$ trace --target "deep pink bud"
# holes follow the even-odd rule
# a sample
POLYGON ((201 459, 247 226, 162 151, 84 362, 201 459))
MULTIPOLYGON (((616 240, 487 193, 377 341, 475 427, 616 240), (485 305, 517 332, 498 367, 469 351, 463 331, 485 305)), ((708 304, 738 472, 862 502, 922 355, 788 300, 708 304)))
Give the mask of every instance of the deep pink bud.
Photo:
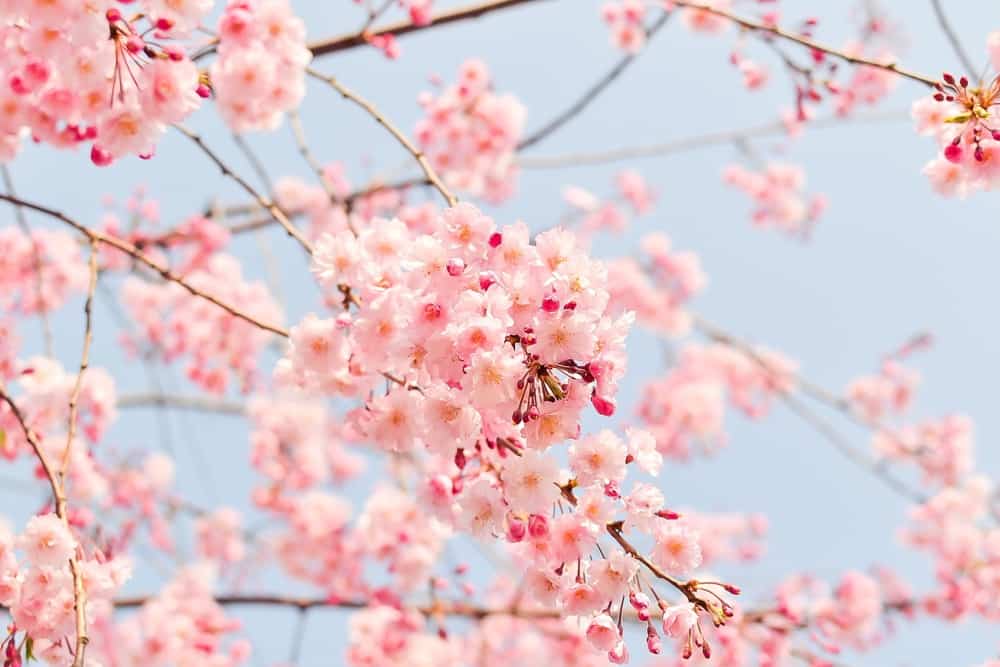
POLYGON ((616 406, 612 400, 606 399, 598 395, 595 391, 592 395, 591 400, 592 404, 597 412, 603 416, 611 416, 614 414, 616 406))
POLYGON ((206 99, 211 96, 211 89, 206 84, 202 83, 196 87, 196 92, 201 98, 206 99))
POLYGON ((657 517, 667 520, 678 520, 681 516, 680 514, 674 511, 668 510, 661 510, 655 513, 657 517))
POLYGON ((490 247, 495 248, 502 244, 502 234, 499 232, 494 232, 489 239, 489 243, 490 247))
POLYGON ((92 147, 90 156, 93 164, 99 167, 104 167, 110 165, 114 159, 110 153, 94 144, 92 147))
POLYGON ((562 307, 566 310, 572 311, 576 309, 577 305, 575 301, 569 301, 562 307))
POLYGON ((447 271, 450 276, 455 277, 461 275, 465 267, 464 261, 460 258, 453 258, 448 261, 447 266, 447 271))
POLYGON ((953 163, 959 163, 961 160, 963 152, 961 147, 952 143, 947 146, 944 151, 944 155, 947 160, 953 163))
POLYGON ((126 48, 130 53, 135 54, 142 52, 145 46, 143 40, 137 36, 133 35, 128 38, 125 44, 126 48))
POLYGON ((467 462, 465 454, 463 449, 459 448, 456 451, 454 459, 454 463, 460 470, 464 468, 467 462))
POLYGON ((509 542, 517 543, 523 540, 528 530, 523 520, 516 517, 512 517, 508 519, 507 528, 507 538, 509 542))
POLYGON ((560 305, 559 301, 555 296, 550 294, 545 297, 542 302, 542 309, 546 312, 552 313, 557 311, 560 305))
POLYGON ((741 589, 735 585, 729 584, 725 584, 724 589, 728 592, 733 595, 738 595, 741 593, 741 589))
POLYGON ((114 23, 120 21, 122 18, 121 12, 116 8, 111 8, 106 11, 106 18, 109 23, 114 23))
POLYGON ((545 537, 549 532, 549 526, 547 517, 539 514, 533 514, 529 516, 528 527, 528 531, 531 537, 535 539, 539 539, 545 537))
POLYGON ((157 30, 168 31, 174 26, 174 22, 167 18, 160 17, 156 20, 155 24, 154 24, 157 30))
POLYGON ((442 309, 437 303, 428 303, 423 307, 424 314, 424 318, 431 321, 436 320, 442 315, 442 309))
POLYGON ((485 291, 492 285, 496 282, 495 276, 492 272, 484 271, 479 273, 479 284, 481 289, 485 291))

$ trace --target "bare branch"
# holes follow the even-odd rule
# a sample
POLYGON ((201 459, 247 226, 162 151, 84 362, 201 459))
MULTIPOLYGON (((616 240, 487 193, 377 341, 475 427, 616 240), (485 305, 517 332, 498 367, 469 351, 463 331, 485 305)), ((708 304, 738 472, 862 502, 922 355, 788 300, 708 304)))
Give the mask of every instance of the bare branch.
POLYGON ((777 26, 743 17, 721 9, 688 0, 673 0, 674 6, 703 11, 725 19, 747 30, 774 36, 803 46, 817 52, 821 52, 855 65, 867 66, 891 72, 903 77, 931 87, 938 84, 938 79, 899 67, 895 62, 884 62, 854 55, 787 31, 777 26))
POLYGON ((950 23, 945 13, 941 0, 930 0, 938 22, 946 36, 954 52, 969 75, 974 75, 976 71, 975 65, 965 49, 950 23))
MULTIPOLYGON (((517 146, 518 150, 524 150, 543 140, 581 113, 629 67, 644 52, 627 54, 609 71, 592 85, 575 101, 566 109, 536 131, 523 139, 517 146)), ((670 12, 664 11, 646 31, 647 41, 653 38, 658 31, 665 25, 671 16, 670 12)))
POLYGON ((383 114, 370 102, 342 84, 333 76, 324 74, 312 68, 307 68, 307 73, 311 76, 328 84, 344 97, 363 109, 378 123, 386 129, 413 157, 427 178, 443 197, 449 206, 455 206, 458 202, 457 198, 450 191, 430 164, 423 152, 418 148, 383 114))
POLYGON ((214 304, 234 316, 259 328, 287 338, 289 334, 286 329, 263 322, 214 296, 195 287, 180 276, 173 273, 170 268, 147 256, 133 245, 119 238, 91 229, 56 210, 12 196, 0 194, 0 200, 6 201, 14 205, 19 205, 51 217, 73 228, 85 236, 91 241, 102 243, 123 252, 156 272, 165 280, 176 283, 193 295, 214 304))
POLYGON ((237 174, 213 151, 209 148, 200 135, 180 125, 174 125, 175 128, 194 142, 219 168, 224 176, 229 177, 251 196, 255 199, 260 206, 269 213, 274 220, 311 255, 313 251, 312 245, 291 222, 279 206, 259 193, 244 179, 237 174))

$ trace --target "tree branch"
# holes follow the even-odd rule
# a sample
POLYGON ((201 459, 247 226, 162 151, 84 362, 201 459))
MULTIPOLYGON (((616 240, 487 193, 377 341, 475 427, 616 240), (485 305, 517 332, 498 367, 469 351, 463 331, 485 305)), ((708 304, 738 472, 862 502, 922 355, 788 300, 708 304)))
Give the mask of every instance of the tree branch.
POLYGON ((24 207, 55 219, 73 228, 91 240, 110 246, 126 254, 156 272, 165 280, 176 283, 193 295, 214 304, 234 316, 259 328, 286 338, 289 334, 286 329, 263 322, 210 294, 202 291, 171 271, 170 268, 149 257, 127 241, 91 229, 56 210, 9 195, 0 194, 0 200, 24 207))
POLYGON ((950 23, 944 11, 941 0, 930 0, 938 22, 960 62, 970 76, 975 75, 977 69, 966 51, 950 23))
POLYGON ((770 35, 801 45, 817 52, 821 52, 855 65, 867 66, 891 72, 908 79, 933 87, 939 83, 937 79, 900 67, 895 63, 888 63, 853 55, 837 49, 787 31, 778 26, 739 16, 731 12, 688 0, 672 0, 675 6, 702 11, 725 19, 747 30, 770 35))
MULTIPOLYGON (((543 140, 581 113, 631 65, 646 49, 635 53, 630 53, 625 56, 608 72, 591 86, 574 102, 566 109, 536 131, 523 139, 517 146, 517 150, 524 150, 543 140)), ((646 37, 647 41, 653 38, 656 34, 667 22, 671 16, 670 12, 664 11, 646 31, 646 37)))
POLYGON ((449 206, 454 206, 459 202, 455 196, 442 181, 421 150, 414 145, 401 130, 400 130, 373 104, 341 83, 333 75, 326 75, 312 68, 307 68, 307 73, 311 76, 326 83, 340 93, 342 97, 352 102, 367 112, 374 120, 388 131, 406 151, 410 153, 425 175, 427 179, 446 201, 449 206))

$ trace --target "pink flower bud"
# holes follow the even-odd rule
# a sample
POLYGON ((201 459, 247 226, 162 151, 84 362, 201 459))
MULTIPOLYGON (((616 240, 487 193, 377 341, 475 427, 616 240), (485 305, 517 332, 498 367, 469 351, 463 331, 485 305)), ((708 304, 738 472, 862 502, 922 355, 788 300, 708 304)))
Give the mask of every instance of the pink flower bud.
POLYGON ((104 167, 110 165, 114 159, 110 152, 102 149, 95 144, 92 146, 90 158, 93 164, 99 167, 104 167))
POLYGON ((494 232, 490 237, 488 242, 489 242, 490 247, 495 248, 499 247, 502 243, 502 234, 499 232, 494 232))
POLYGON ((550 294, 545 297, 542 302, 542 310, 550 313, 558 311, 560 305, 559 301, 555 296, 550 294))
POLYGON ((593 406, 597 412, 603 416, 613 416, 616 407, 613 401, 599 396, 596 391, 592 394, 591 401, 593 406))
POLYGON ((450 276, 455 277, 461 275, 465 268, 465 262, 460 258, 452 258, 447 263, 447 272, 450 276))
POLYGON ((533 514, 529 516, 528 529, 530 536, 534 539, 541 539, 548 535, 549 531, 549 524, 548 519, 546 516, 538 514, 533 514))
POLYGON ((522 519, 515 517, 509 517, 507 525, 507 537, 508 541, 514 543, 521 542, 524 538, 528 529, 522 519))

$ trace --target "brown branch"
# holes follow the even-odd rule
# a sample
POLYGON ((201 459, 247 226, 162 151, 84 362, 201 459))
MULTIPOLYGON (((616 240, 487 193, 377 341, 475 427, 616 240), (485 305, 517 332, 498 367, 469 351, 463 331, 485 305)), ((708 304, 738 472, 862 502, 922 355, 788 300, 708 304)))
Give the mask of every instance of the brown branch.
POLYGON ((200 135, 180 125, 174 125, 176 129, 193 141, 219 168, 224 176, 228 177, 234 181, 256 201, 263 209, 267 211, 274 220, 311 255, 313 251, 312 245, 291 222, 282 210, 273 202, 259 193, 244 179, 237 174, 213 151, 209 148, 200 135))
POLYGON ((69 409, 66 445, 62 454, 59 471, 60 484, 65 486, 65 476, 68 465, 70 453, 77 426, 78 402, 84 375, 89 365, 89 356, 93 333, 93 325, 92 308, 97 285, 98 271, 98 243, 91 238, 90 245, 89 274, 88 290, 84 306, 84 313, 85 319, 83 344, 79 368, 69 400, 69 409))
POLYGON ((538 1, 539 0, 493 0, 448 10, 433 15, 428 23, 419 25, 409 21, 402 21, 384 26, 373 31, 366 31, 351 33, 312 43, 308 47, 314 56, 320 56, 365 45, 373 38, 391 34, 397 37, 407 34, 479 17, 497 11, 538 1))
MULTIPOLYGON (((566 109, 560 113, 543 126, 520 141, 517 146, 517 150, 523 150, 532 146, 546 138, 582 112, 605 90, 617 79, 621 76, 628 67, 638 59, 644 50, 637 53, 630 53, 621 58, 615 66, 593 84, 576 100, 566 109)), ((656 34, 667 22, 672 14, 665 10, 645 32, 647 40, 651 40, 656 34)))
POLYGON ((326 83, 340 93, 342 97, 352 102, 367 112, 373 119, 390 133, 397 141, 414 159, 420 167, 427 179, 446 201, 449 206, 455 206, 458 202, 457 198, 450 191, 430 164, 423 152, 412 143, 410 139, 370 102, 342 84, 333 75, 326 75, 312 68, 307 68, 307 72, 310 76, 326 83))
POLYGON ((867 66, 887 71, 928 86, 933 87, 938 84, 938 79, 899 67, 896 63, 888 63, 853 55, 788 31, 778 26, 736 15, 731 12, 688 0, 673 0, 674 6, 702 11, 725 19, 747 30, 774 36, 801 45, 814 51, 824 53, 854 65, 867 66))
MULTIPOLYGON (((34 281, 38 306, 38 314, 42 329, 45 354, 49 357, 53 357, 53 339, 48 315, 45 309, 45 304, 43 298, 44 290, 42 282, 42 268, 43 264, 39 244, 32 236, 22 206, 15 206, 15 217, 18 225, 31 244, 32 250, 34 281)), ((0 169, 6 192, 10 196, 17 196, 10 171, 6 164, 0 164, 0 169)))
POLYGON ((190 396, 156 393, 142 393, 120 396, 116 406, 121 409, 151 407, 165 407, 212 413, 243 416, 246 412, 246 406, 239 402, 220 399, 212 397, 190 396))
POLYGON ((119 238, 91 229, 56 210, 9 195, 0 194, 0 200, 24 207, 55 219, 73 228, 90 240, 110 246, 126 254, 156 272, 165 280, 176 283, 193 295, 203 299, 221 308, 232 315, 259 328, 287 338, 289 334, 286 329, 263 322, 220 299, 193 286, 183 278, 172 272, 170 268, 147 256, 133 245, 119 238))
POLYGON ((967 72, 970 76, 975 74, 976 68, 950 23, 944 11, 941 0, 931 0, 931 4, 938 22, 958 59, 967 72))
MULTIPOLYGON (((1 386, 0 389, 0 399, 7 404, 43 470, 50 487, 56 514, 65 526, 66 530, 71 532, 67 512, 67 500, 60 478, 43 452, 37 436, 27 423, 19 407, 1 386)), ((84 587, 82 572, 80 568, 78 552, 82 547, 78 546, 69 562, 73 582, 75 619, 76 631, 74 656, 72 667, 85 667, 85 652, 89 639, 87 631, 86 606, 86 593, 84 587)))

